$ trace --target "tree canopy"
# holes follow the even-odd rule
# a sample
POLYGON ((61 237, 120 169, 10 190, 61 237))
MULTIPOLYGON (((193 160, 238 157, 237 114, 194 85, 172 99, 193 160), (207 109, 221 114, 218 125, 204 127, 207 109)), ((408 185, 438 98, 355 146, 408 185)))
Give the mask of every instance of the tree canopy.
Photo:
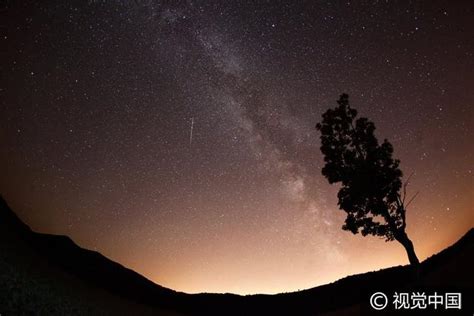
POLYGON ((403 188, 403 196, 401 195, 402 185, 402 172, 399 167, 400 161, 393 158, 393 147, 387 139, 380 143, 375 136, 375 124, 364 117, 357 117, 357 111, 350 107, 348 94, 342 94, 337 102, 338 106, 333 109, 328 109, 322 116, 322 121, 315 126, 321 132, 321 151, 324 156, 325 165, 322 169, 322 173, 331 184, 340 183, 341 187, 338 193, 338 206, 347 213, 347 217, 342 228, 355 234, 360 233, 365 236, 370 234, 382 237, 389 241, 396 239, 405 245, 408 239, 405 233, 406 221, 405 215, 406 211, 405 199, 406 195, 406 184, 403 188))

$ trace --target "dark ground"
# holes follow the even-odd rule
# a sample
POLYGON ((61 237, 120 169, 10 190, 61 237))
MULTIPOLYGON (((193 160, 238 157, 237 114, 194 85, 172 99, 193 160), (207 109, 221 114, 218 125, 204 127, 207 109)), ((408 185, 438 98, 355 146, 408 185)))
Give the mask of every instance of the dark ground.
POLYGON ((400 266, 347 277, 333 283, 297 292, 272 295, 259 295, 243 296, 228 294, 184 294, 159 286, 136 273, 106 258, 99 253, 80 248, 68 237, 43 234, 32 232, 9 208, 4 201, 0 199, 0 315, 149 315, 324 315, 381 314, 372 310, 368 304, 370 295, 378 291, 385 292, 390 299, 395 292, 420 292, 433 293, 462 292, 462 310, 449 310, 447 314, 443 307, 437 313, 448 315, 459 314, 473 315, 474 257, 474 229, 472 229, 454 245, 427 259, 422 264, 418 281, 409 266, 400 266))

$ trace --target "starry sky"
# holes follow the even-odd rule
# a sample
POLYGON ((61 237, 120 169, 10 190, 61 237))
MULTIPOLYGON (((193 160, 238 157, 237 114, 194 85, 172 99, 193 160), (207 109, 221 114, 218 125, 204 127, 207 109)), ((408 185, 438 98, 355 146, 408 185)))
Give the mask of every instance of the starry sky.
POLYGON ((348 92, 352 106, 375 122, 377 137, 390 139, 406 176, 414 172, 408 194, 420 193, 407 212, 407 231, 421 260, 458 240, 474 223, 473 192, 474 19, 474 5, 468 1, 135 1, 91 1, 7 1, 1 10, 0 149, 0 192, 20 217, 36 231, 68 235, 81 246, 98 251, 166 287, 187 292, 277 293, 313 287, 349 275, 409 262, 402 245, 369 236, 365 238, 340 230, 346 215, 337 208, 337 185, 331 186, 321 174, 323 158, 319 150, 319 134, 314 127, 325 110, 335 106, 340 93, 348 92))

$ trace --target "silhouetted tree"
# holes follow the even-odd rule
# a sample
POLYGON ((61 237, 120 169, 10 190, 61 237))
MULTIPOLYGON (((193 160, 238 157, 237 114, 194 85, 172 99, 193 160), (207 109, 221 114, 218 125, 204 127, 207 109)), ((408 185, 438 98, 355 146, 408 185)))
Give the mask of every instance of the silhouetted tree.
POLYGON ((419 266, 419 261, 415 253, 413 244, 406 234, 406 208, 413 198, 406 205, 405 202, 407 181, 403 186, 403 196, 401 196, 402 184, 402 172, 399 168, 400 161, 392 158, 393 146, 385 139, 380 145, 374 134, 375 127, 373 123, 366 118, 356 118, 358 112, 349 106, 348 95, 342 94, 335 109, 329 109, 322 116, 322 121, 315 126, 321 133, 321 150, 324 156, 325 164, 321 172, 331 184, 341 182, 342 186, 338 193, 338 206, 347 213, 347 217, 342 228, 356 234, 360 232, 364 236, 370 234, 383 237, 388 241, 397 240, 403 245, 407 252, 410 263, 415 266, 419 266))

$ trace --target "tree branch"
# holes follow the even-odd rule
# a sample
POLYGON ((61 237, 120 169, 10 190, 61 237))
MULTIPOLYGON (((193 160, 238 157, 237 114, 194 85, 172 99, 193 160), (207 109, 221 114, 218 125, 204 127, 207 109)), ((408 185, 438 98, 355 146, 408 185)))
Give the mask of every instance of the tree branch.
POLYGON ((416 198, 419 193, 419 192, 418 190, 415 194, 410 200, 407 204, 406 207, 408 207, 412 201, 416 198))
POLYGON ((401 203, 402 201, 402 205, 404 205, 406 197, 406 191, 408 190, 406 190, 410 180, 414 173, 415 172, 412 172, 405 182, 403 186, 403 197, 401 203))

